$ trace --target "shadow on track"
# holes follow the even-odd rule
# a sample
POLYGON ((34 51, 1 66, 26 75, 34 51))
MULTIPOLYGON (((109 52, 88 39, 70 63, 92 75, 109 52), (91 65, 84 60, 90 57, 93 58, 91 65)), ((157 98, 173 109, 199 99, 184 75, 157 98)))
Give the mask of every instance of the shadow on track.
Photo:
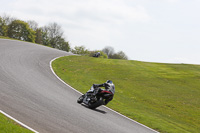
POLYGON ((88 106, 84 104, 80 104, 83 106, 91 110, 104 114, 108 113, 104 111, 99 109, 92 109, 88 108, 88 106))

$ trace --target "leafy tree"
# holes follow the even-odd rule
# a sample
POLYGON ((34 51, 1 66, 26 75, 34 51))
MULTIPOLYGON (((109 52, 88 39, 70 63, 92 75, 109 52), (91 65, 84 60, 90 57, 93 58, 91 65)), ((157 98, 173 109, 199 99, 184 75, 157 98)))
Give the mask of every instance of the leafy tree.
POLYGON ((7 30, 8 28, 4 19, 0 17, 0 36, 7 36, 7 30))
MULTIPOLYGON (((56 23, 50 23, 50 24, 41 28, 39 29, 41 29, 42 37, 41 36, 42 40, 42 44, 44 45, 51 46, 51 47, 66 51, 70 51, 70 47, 68 41, 67 43, 63 37, 63 32, 61 28, 61 26, 60 26, 56 23)), ((39 38, 39 31, 37 31, 38 35, 39 38)))
POLYGON ((30 28, 34 30, 35 32, 38 28, 38 23, 33 20, 31 20, 27 21, 27 22, 30 28))
POLYGON ((107 54, 108 58, 111 59, 123 59, 127 60, 128 58, 124 52, 122 51, 120 51, 116 53, 114 52, 114 48, 109 46, 105 47, 102 51, 107 54))
POLYGON ((61 26, 60 26, 56 23, 50 23, 48 26, 48 38, 49 36, 51 46, 54 48, 58 45, 60 44, 58 43, 62 41, 59 39, 62 39, 63 33, 62 29, 61 31, 61 26))
POLYGON ((5 22, 7 26, 8 25, 12 23, 12 21, 16 20, 16 18, 12 17, 11 16, 4 13, 2 16, 2 18, 5 22))
POLYGON ((12 23, 8 25, 8 36, 12 38, 22 40, 24 41, 35 42, 35 32, 29 27, 28 23, 25 22, 20 20, 15 20, 11 22, 12 23))
POLYGON ((110 58, 115 59, 123 59, 127 60, 128 58, 123 51, 120 51, 112 55, 111 56, 110 58))
POLYGON ((36 30, 36 35, 35 33, 36 37, 35 42, 39 44, 43 44, 43 33, 41 28, 37 29, 36 30))
POLYGON ((61 44, 59 49, 65 51, 69 52, 71 48, 70 47, 69 43, 67 42, 65 42, 61 44))
POLYGON ((75 48, 71 50, 72 53, 77 54, 84 55, 88 55, 89 53, 89 51, 83 46, 75 46, 75 48))
POLYGON ((108 58, 110 58, 114 53, 114 48, 109 46, 105 47, 102 51, 106 54, 107 54, 108 58))
POLYGON ((66 42, 64 38, 61 38, 60 37, 59 42, 56 47, 57 48, 61 50, 69 52, 70 50, 70 46, 68 42, 66 42))
POLYGON ((42 38, 42 44, 46 46, 50 46, 50 37, 47 35, 49 35, 49 31, 47 26, 45 26, 41 28, 42 38))
POLYGON ((42 39, 43 45, 52 46, 50 47, 57 48, 61 48, 62 43, 66 41, 63 41, 64 37, 63 39, 63 32, 61 28, 61 26, 54 22, 55 23, 51 23, 46 26, 42 27, 41 29, 42 35, 42 39))

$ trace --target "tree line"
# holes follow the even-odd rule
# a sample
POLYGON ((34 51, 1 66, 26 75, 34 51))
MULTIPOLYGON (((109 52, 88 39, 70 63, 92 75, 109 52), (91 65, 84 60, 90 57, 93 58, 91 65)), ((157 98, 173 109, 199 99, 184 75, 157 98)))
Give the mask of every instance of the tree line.
POLYGON ((71 50, 73 52, 71 53, 83 55, 88 55, 92 57, 95 53, 100 52, 100 57, 104 58, 113 59, 121 59, 128 60, 128 56, 122 51, 120 51, 116 53, 113 47, 109 46, 106 47, 101 50, 91 51, 90 51, 83 46, 75 46, 75 48, 71 50))
POLYGON ((117 59, 125 59, 127 60, 128 58, 124 52, 120 51, 116 53, 114 52, 114 48, 108 46, 101 50, 91 51, 87 49, 83 46, 76 46, 72 49, 70 46, 69 42, 65 40, 64 36, 64 33, 61 26, 56 23, 57 22, 49 23, 48 25, 41 27, 38 26, 38 23, 32 20, 26 21, 20 20, 9 16, 5 14, 2 16, 0 16, 0 36, 3 36, 12 38, 25 41, 36 43, 55 48, 69 52, 71 51, 72 53, 77 54, 92 56, 96 53, 94 52, 100 52, 102 58, 117 59))
POLYGON ((70 46, 68 40, 67 42, 63 36, 64 32, 62 30, 61 26, 54 22, 42 27, 39 27, 37 22, 36 22, 32 20, 27 21, 23 21, 18 19, 13 18, 7 15, 3 15, 5 16, 0 16, 0 36, 3 36, 12 38, 25 41, 36 43, 55 48, 69 52, 70 50, 70 46))

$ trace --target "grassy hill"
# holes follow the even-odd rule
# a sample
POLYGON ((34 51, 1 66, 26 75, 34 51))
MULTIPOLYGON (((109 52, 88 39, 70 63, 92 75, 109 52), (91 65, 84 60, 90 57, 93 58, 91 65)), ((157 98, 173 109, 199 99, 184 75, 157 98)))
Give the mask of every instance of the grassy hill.
POLYGON ((191 132, 196 133, 200 131, 200 65, 176 64, 170 64, 152 63, 136 61, 104 59, 81 56, 68 56, 57 59, 53 63, 53 68, 58 76, 73 87, 84 93, 90 88, 93 83, 104 83, 108 79, 112 80, 116 87, 116 92, 113 100, 107 106, 139 122, 161 132, 182 133, 191 132))

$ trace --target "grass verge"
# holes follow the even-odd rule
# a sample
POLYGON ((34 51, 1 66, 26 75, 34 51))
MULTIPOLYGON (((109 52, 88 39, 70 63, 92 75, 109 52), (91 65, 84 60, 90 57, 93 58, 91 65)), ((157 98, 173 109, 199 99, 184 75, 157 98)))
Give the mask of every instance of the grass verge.
POLYGON ((198 133, 200 129, 200 66, 196 65, 182 64, 170 64, 152 63, 135 61, 123 60, 102 59, 83 56, 68 56, 57 59, 52 64, 52 65, 55 72, 59 77, 76 89, 84 93, 88 90, 93 83, 104 83, 108 79, 113 80, 116 87, 116 93, 113 101, 108 104, 109 107, 135 120, 160 132, 175 133, 198 133))
MULTIPOLYGON (((12 38, 1 36, 0 37, 0 38, 5 39, 12 39, 12 38)), ((14 40, 14 39, 13 38, 13 40, 14 40)))
POLYGON ((8 118, 2 114, 0 112, 0 133, 33 133, 33 132, 27 129, 22 127, 14 121, 8 118))

